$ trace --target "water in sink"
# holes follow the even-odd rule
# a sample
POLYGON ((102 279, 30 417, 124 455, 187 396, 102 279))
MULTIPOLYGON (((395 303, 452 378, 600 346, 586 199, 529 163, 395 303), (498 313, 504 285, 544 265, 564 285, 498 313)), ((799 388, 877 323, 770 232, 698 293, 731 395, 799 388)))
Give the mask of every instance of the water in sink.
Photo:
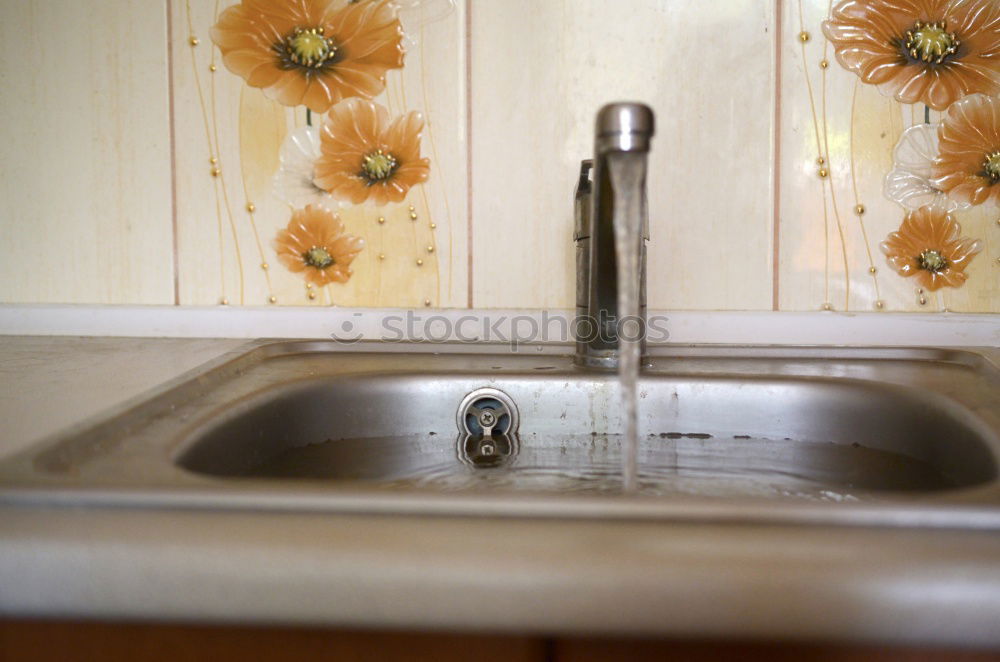
MULTIPOLYGON (((243 476, 372 482, 382 487, 421 488, 449 491, 477 490, 594 493, 623 492, 622 435, 548 435, 490 442, 483 453, 482 442, 439 435, 420 435, 330 441, 319 444, 288 448, 247 471, 243 476)), ((879 491, 927 491, 953 487, 952 483, 926 463, 907 456, 854 444, 819 443, 746 437, 719 438, 706 435, 665 433, 647 438, 641 446, 635 491, 643 495, 766 496, 842 501, 872 498, 879 491)))
MULTIPOLYGON (((543 373, 527 370, 486 377, 444 356, 432 359, 437 372, 411 372, 417 364, 398 357, 352 358, 345 354, 325 363, 289 358, 282 381, 320 365, 347 371, 355 359, 370 373, 285 381, 252 391, 192 425, 182 438, 172 437, 171 456, 181 470, 218 479, 253 477, 286 486, 297 480, 317 481, 332 488, 402 486, 433 490, 525 491, 623 493, 622 435, 625 429, 614 376, 567 369, 543 373), (474 449, 456 438, 462 402, 485 386, 505 393, 519 409, 519 439, 510 448, 474 449)), ((747 375, 664 374, 653 369, 642 376, 638 492, 645 495, 802 496, 843 500, 891 497, 894 492, 922 496, 983 485, 997 479, 997 464, 978 420, 919 390, 855 379, 827 379, 747 375)), ((690 365, 673 360, 674 370, 690 369, 690 365)))

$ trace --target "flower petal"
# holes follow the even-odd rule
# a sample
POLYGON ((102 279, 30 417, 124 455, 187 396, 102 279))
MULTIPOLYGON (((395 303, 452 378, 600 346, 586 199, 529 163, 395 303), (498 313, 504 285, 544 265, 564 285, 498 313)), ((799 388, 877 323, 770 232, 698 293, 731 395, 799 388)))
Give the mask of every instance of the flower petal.
POLYGON ((369 98, 383 92, 385 71, 403 65, 402 29, 397 18, 394 4, 389 0, 375 0, 346 4, 341 0, 244 0, 225 9, 209 33, 220 50, 226 67, 247 81, 248 85, 265 89, 269 97, 289 106, 305 105, 321 114, 344 98, 355 96, 369 98), (323 28, 325 33, 338 47, 335 59, 314 68, 290 62, 286 53, 285 41, 298 28, 323 28))
POLYGON ((961 228, 951 215, 941 208, 934 206, 925 206, 906 215, 898 231, 891 233, 879 246, 893 270, 903 277, 915 277, 920 285, 932 291, 945 286, 960 287, 967 278, 963 272, 969 261, 981 248, 980 242, 961 237, 961 228), (937 251, 946 260, 946 267, 935 272, 920 266, 917 259, 923 252, 930 250, 937 251))
POLYGON ((429 160, 420 158, 420 141, 423 119, 419 113, 412 112, 397 118, 390 124, 388 112, 385 108, 372 102, 359 99, 346 99, 329 110, 321 135, 321 154, 316 163, 315 183, 337 198, 359 204, 369 200, 378 205, 401 201, 413 185, 426 181, 429 175, 429 160), (366 156, 376 150, 382 150, 396 159, 396 166, 385 180, 372 181, 362 173, 362 165, 366 156))
POLYGON ((837 60, 844 68, 857 74, 863 82, 878 85, 880 90, 904 103, 922 103, 941 111, 963 96, 972 93, 1000 94, 1000 5, 994 0, 841 0, 832 7, 829 19, 823 23, 823 31, 833 46, 837 60), (960 36, 959 48, 941 63, 927 63, 912 58, 902 46, 918 20, 933 23, 943 23, 960 36))

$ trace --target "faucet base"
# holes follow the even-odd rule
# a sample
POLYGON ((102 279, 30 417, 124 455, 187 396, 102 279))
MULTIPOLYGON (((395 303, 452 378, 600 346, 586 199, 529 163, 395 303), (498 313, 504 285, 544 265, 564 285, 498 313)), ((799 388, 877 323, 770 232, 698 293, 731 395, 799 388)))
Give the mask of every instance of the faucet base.
POLYGON ((619 363, 619 356, 617 350, 606 355, 602 354, 585 354, 577 352, 574 358, 574 365, 582 368, 613 371, 618 369, 619 363))
MULTIPOLYGON (((595 370, 617 371, 619 365, 619 354, 618 350, 607 350, 606 352, 588 353, 577 351, 573 360, 574 365, 580 368, 595 370)), ((651 366, 651 360, 644 351, 640 358, 640 368, 651 366)))

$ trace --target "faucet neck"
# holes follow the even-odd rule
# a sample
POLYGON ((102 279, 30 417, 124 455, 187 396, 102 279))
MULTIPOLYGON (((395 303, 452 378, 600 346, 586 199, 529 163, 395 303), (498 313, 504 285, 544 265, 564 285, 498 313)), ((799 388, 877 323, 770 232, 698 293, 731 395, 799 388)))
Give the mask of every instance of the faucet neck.
MULTIPOLYGON (((577 307, 578 311, 576 363, 588 367, 612 369, 617 368, 619 353, 618 327, 621 323, 618 296, 618 281, 614 226, 615 209, 621 202, 609 176, 608 156, 614 154, 633 154, 634 158, 645 159, 650 147, 654 124, 652 111, 647 107, 633 102, 606 105, 597 116, 592 181, 584 182, 585 163, 577 191, 577 307)), ((633 219, 640 226, 642 238, 638 247, 639 304, 643 343, 645 336, 645 270, 646 266, 645 241, 648 237, 645 216, 645 178, 634 193, 640 197, 641 219, 633 219)))

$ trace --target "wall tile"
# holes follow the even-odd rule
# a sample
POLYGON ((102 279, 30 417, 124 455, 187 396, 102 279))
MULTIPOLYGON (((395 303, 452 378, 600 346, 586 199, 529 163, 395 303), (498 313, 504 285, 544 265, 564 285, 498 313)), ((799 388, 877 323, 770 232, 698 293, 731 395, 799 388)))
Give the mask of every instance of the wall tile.
POLYGON ((0 227, 0 302, 142 303, 239 304, 401 306, 572 307, 575 288, 572 197, 580 160, 591 156, 593 119, 601 104, 618 99, 642 100, 655 108, 659 124, 650 163, 649 305, 660 309, 845 310, 1000 312, 1000 212, 991 203, 956 213, 965 235, 982 240, 984 251, 971 262, 965 287, 924 294, 890 270, 877 245, 899 226, 905 211, 882 192, 901 132, 925 121, 923 108, 899 104, 840 67, 820 29, 831 0, 621 0, 616 3, 571 3, 565 0, 402 0, 407 52, 405 69, 387 73, 387 91, 375 100, 395 115, 418 109, 427 119, 421 153, 432 160, 431 179, 398 205, 341 207, 347 230, 367 240, 349 283, 314 290, 278 263, 271 242, 292 211, 274 192, 281 145, 307 122, 304 110, 282 107, 226 69, 207 32, 220 12, 237 0, 181 0, 36 3, 0 0, 0 78, 6 85, 0 108, 7 122, 0 171, 0 195, 8 207, 0 227), (59 48, 39 48, 39 35, 47 35, 59 48))
MULTIPOLYGON (((893 152, 904 130, 925 121, 924 107, 898 103, 840 66, 820 27, 831 11, 828 0, 783 1, 782 31, 780 227, 780 309, 785 310, 818 310, 827 303, 835 310, 866 311, 923 311, 1000 312, 1000 280, 997 276, 997 259, 1000 254, 1000 227, 994 222, 1000 213, 991 205, 955 213, 965 235, 982 239, 986 249, 973 260, 967 271, 970 280, 961 288, 920 294, 912 280, 899 277, 888 265, 878 246, 904 220, 905 208, 887 198, 883 191, 885 177, 893 167, 893 152), (855 212, 859 204, 865 209, 861 216, 855 212), (819 176, 821 168, 829 174, 825 179, 819 176)), ((941 114, 931 111, 928 118, 932 123, 940 122, 941 114)))
POLYGON ((165 7, 162 1, 109 0, 102 2, 0 0, 0 116, 4 117, 3 156, 0 160, 0 197, 4 207, 0 229, 0 302, 173 303, 173 258, 165 7))
POLYGON ((648 102, 656 111, 659 125, 650 164, 649 304, 653 307, 691 309, 770 309, 772 296, 772 147, 774 32, 773 3, 750 0, 699 1, 629 0, 613 3, 573 3, 562 1, 507 0, 474 4, 472 8, 472 67, 474 305, 492 307, 572 307, 575 287, 572 233, 572 198, 580 161, 593 153, 592 127, 596 112, 605 102, 627 99, 648 102))
MULTIPOLYGON (((279 166, 279 151, 291 132, 306 125, 305 107, 285 108, 226 69, 208 34, 221 8, 215 0, 172 0, 174 74, 180 299, 184 304, 215 304, 224 299, 233 304, 264 305, 273 297, 278 304, 298 305, 421 306, 463 306, 467 299, 466 233, 465 76, 463 65, 464 6, 449 10, 449 3, 425 4, 404 10, 400 16, 407 34, 405 68, 388 72, 386 92, 375 99, 395 116, 414 110, 423 112, 426 122, 421 153, 432 160, 431 180, 412 189, 404 202, 383 207, 344 205, 338 211, 349 233, 365 238, 367 245, 352 265, 354 273, 349 282, 309 290, 301 277, 286 270, 278 261, 270 242, 290 219, 291 208, 275 194, 273 178, 279 166)), ((318 126, 324 119, 315 115, 311 121, 318 126)))

